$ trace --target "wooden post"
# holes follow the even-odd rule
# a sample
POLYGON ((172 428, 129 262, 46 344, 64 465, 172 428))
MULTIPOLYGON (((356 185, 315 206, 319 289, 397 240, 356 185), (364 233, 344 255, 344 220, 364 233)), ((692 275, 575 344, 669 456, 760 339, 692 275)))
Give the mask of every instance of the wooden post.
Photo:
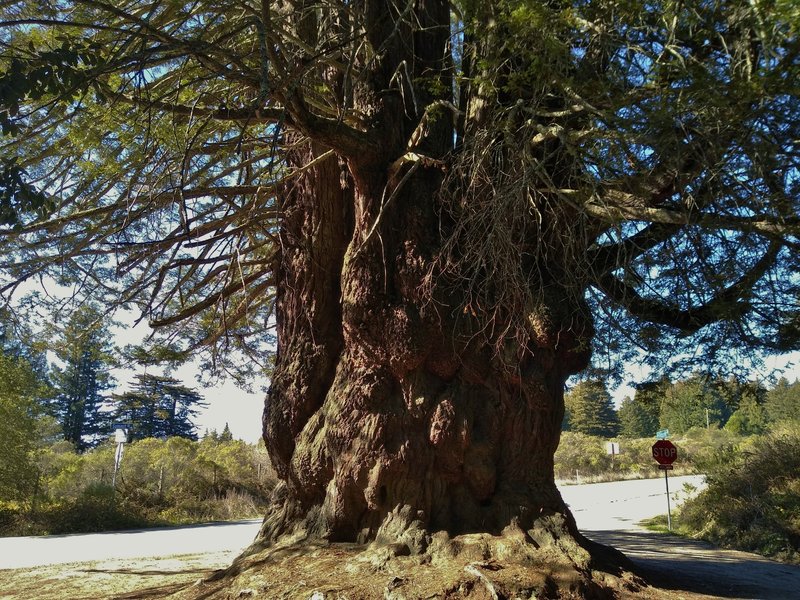
POLYGON ((41 473, 37 468, 37 471, 33 493, 31 501, 30 517, 32 518, 35 514, 36 508, 36 503, 39 492, 40 482, 41 477, 41 473))

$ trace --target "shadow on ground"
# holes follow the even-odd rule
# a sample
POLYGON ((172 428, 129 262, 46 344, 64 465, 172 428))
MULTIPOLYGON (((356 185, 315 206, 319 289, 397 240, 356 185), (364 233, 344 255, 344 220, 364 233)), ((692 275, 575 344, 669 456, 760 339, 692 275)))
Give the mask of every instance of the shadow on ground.
POLYGON ((645 531, 610 531, 583 531, 589 539, 619 549, 629 557, 651 584, 663 589, 685 591, 725 598, 769 600, 784 600, 800 597, 800 567, 776 562, 753 554, 727 550, 721 550, 706 542, 645 531))

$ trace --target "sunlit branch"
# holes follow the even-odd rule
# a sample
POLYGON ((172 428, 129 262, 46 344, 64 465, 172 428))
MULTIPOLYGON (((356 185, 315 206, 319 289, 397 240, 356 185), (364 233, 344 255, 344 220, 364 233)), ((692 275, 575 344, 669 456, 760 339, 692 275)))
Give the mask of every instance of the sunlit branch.
POLYGON ((209 308, 218 302, 222 301, 243 289, 249 284, 254 282, 271 271, 267 270, 261 270, 248 275, 241 279, 236 279, 220 291, 204 299, 185 308, 172 316, 161 319, 155 319, 150 321, 150 326, 155 328, 171 325, 187 319, 209 308))
POLYGON ((273 108, 261 106, 256 106, 236 108, 210 108, 202 106, 190 106, 130 96, 123 94, 115 94, 112 99, 131 104, 150 110, 164 111, 169 114, 198 118, 205 117, 220 121, 234 121, 253 125, 260 124, 279 123, 287 117, 286 111, 282 108, 273 108))
POLYGON ((718 229, 760 233, 769 237, 800 236, 800 218, 770 219, 762 216, 746 217, 737 217, 684 210, 676 210, 664 208, 655 208, 644 206, 623 206, 602 202, 590 202, 583 205, 583 209, 587 214, 610 223, 621 223, 625 221, 634 221, 678 225, 696 225, 709 229, 718 229))

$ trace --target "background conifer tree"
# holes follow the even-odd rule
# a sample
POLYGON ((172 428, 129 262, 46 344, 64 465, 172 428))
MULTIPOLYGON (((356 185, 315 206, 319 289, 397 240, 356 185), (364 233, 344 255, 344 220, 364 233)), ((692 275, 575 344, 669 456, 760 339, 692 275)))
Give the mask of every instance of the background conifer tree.
POLYGON ((199 392, 185 386, 178 380, 171 377, 149 374, 141 374, 136 376, 130 391, 113 396, 113 418, 118 421, 129 423, 132 427, 131 434, 132 439, 179 437, 195 440, 199 439, 192 420, 206 404, 199 392))
POLYGON ((613 437, 618 434, 620 426, 619 420, 611 396, 602 380, 592 379, 579 382, 565 396, 565 403, 569 416, 569 430, 590 435, 605 437, 613 437))
POLYGON ((765 402, 765 408, 768 418, 771 423, 778 423, 786 421, 800 421, 800 382, 796 381, 792 384, 785 378, 780 378, 774 387, 767 392, 765 402))
POLYGON ((620 423, 620 435, 624 437, 635 438, 654 436, 659 427, 658 404, 654 407, 636 399, 625 397, 621 403, 618 412, 618 416, 620 423))
POLYGON ((102 410, 106 397, 105 392, 114 386, 111 370, 115 362, 110 324, 102 312, 96 306, 85 305, 72 312, 63 328, 53 324, 49 329, 53 337, 51 348, 59 363, 52 366, 50 377, 54 390, 54 396, 50 404, 50 410, 62 427, 64 439, 73 443, 79 451, 92 447, 108 434, 110 425, 107 415, 102 410))

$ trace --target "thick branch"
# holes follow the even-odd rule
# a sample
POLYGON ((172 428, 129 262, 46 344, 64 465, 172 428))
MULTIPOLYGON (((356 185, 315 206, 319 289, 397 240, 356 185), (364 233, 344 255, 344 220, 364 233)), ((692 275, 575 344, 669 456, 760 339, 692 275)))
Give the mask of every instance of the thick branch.
POLYGON ((734 283, 720 291, 716 296, 699 307, 682 309, 663 300, 642 297, 632 286, 607 273, 599 275, 593 285, 614 301, 624 307, 633 315, 645 320, 673 327, 687 333, 692 333, 716 321, 735 319, 751 308, 746 299, 755 284, 772 266, 782 246, 778 243, 773 243, 751 269, 734 283))
POLYGON ((630 263, 634 259, 657 246, 678 233, 684 228, 680 225, 656 223, 648 226, 639 232, 612 245, 602 246, 590 250, 589 262, 593 267, 594 272, 599 275, 607 273, 624 264, 630 263))
POLYGON ((345 157, 363 159, 368 156, 378 157, 381 153, 382 145, 378 137, 367 132, 355 129, 345 124, 339 119, 324 118, 311 113, 299 92, 295 92, 288 100, 287 109, 295 126, 304 134, 311 139, 331 148, 345 157))
MULTIPOLYGON (((587 214, 611 223, 620 223, 626 221, 640 221, 654 223, 678 225, 695 225, 708 229, 719 229, 761 233, 769 237, 800 236, 800 218, 787 218, 776 220, 761 216, 740 217, 664 208, 654 208, 643 206, 624 206, 618 203, 621 193, 617 193, 613 199, 604 198, 600 203, 589 202, 583 205, 583 209, 587 214)), ((624 194, 625 197, 637 198, 631 194, 624 194)))

